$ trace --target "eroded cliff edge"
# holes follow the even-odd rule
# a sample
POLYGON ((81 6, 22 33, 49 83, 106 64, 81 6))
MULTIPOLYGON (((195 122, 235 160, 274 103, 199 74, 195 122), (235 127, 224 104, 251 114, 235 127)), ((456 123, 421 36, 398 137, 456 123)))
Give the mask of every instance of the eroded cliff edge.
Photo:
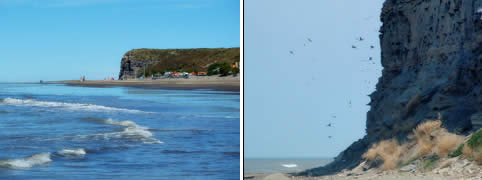
POLYGON ((366 118, 366 136, 351 145, 337 156, 333 162, 326 166, 308 170, 299 174, 316 176, 331 174, 344 169, 352 169, 360 163, 362 155, 372 143, 385 139, 396 138, 403 141, 416 125, 429 119, 435 119, 440 112, 443 126, 453 133, 466 134, 479 128, 478 124, 482 121, 482 90, 481 86, 482 72, 482 15, 479 9, 482 8, 482 0, 387 0, 384 4, 381 16, 382 25, 380 32, 382 75, 376 86, 376 91, 371 94, 370 108, 366 118))

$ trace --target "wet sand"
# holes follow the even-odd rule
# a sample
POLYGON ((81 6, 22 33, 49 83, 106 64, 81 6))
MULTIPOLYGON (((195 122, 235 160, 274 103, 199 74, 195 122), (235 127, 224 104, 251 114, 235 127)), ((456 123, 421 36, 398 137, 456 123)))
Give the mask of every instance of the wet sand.
POLYGON ((73 86, 92 87, 134 87, 143 88, 166 89, 191 90, 194 89, 210 89, 222 91, 229 91, 240 92, 240 79, 163 79, 161 80, 117 80, 113 81, 107 80, 90 80, 82 82, 78 80, 70 80, 62 81, 46 82, 52 84, 64 84, 73 86))

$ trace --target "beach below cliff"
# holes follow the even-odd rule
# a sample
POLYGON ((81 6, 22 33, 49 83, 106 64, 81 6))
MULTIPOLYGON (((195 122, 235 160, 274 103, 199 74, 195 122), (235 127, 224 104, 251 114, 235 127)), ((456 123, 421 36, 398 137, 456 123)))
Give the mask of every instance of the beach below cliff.
POLYGON ((480 166, 470 163, 467 161, 458 161, 453 163, 455 167, 438 168, 431 171, 422 172, 398 170, 382 171, 371 169, 366 171, 354 170, 348 170, 332 175, 314 177, 308 176, 293 176, 288 173, 249 173, 245 174, 243 179, 258 180, 350 180, 354 179, 363 180, 403 180, 407 179, 414 180, 451 180, 455 179, 478 180, 482 179, 480 166))
POLYGON ((240 77, 216 77, 206 76, 204 77, 197 77, 186 79, 170 79, 148 80, 89 80, 81 82, 80 80, 69 80, 49 82, 48 83, 60 84, 64 84, 73 86, 92 87, 135 87, 142 88, 165 89, 190 90, 195 89, 206 89, 224 91, 231 91, 240 92, 240 77))
POLYGON ((291 176, 288 174, 279 173, 265 174, 260 173, 256 174, 248 174, 244 176, 244 179, 257 180, 350 180, 354 179, 361 180, 404 180, 408 179, 413 180, 444 180, 463 179, 467 179, 480 180, 481 178, 476 176, 456 175, 447 175, 430 173, 418 174, 411 173, 393 172, 375 173, 377 172, 369 172, 364 174, 354 175, 341 173, 336 175, 315 177, 306 177, 291 176))
POLYGON ((423 160, 417 160, 403 167, 392 170, 384 170, 376 168, 368 169, 366 163, 362 163, 357 167, 351 170, 346 170, 332 175, 320 176, 293 176, 292 173, 296 173, 300 170, 288 172, 284 171, 272 172, 255 172, 251 170, 247 172, 245 167, 244 179, 257 180, 349 180, 353 179, 364 180, 403 180, 407 179, 416 180, 450 180, 455 179, 478 180, 482 180, 481 166, 474 162, 463 158, 456 157, 454 158, 443 158, 433 164, 433 167, 423 167, 427 165, 427 163, 423 163, 423 160))

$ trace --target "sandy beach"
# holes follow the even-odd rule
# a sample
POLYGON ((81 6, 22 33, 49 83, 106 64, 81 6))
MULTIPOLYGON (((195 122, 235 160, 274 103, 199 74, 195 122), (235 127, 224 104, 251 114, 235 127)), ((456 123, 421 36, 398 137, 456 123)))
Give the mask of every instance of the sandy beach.
POLYGON ((231 91, 240 92, 240 81, 239 77, 195 77, 188 79, 170 79, 148 80, 89 80, 82 82, 79 80, 70 80, 50 82, 47 83, 60 84, 64 84, 73 86, 94 87, 134 87, 145 88, 168 89, 177 89, 181 90, 200 89, 210 89, 222 91, 231 91))
POLYGON ((399 169, 389 170, 383 170, 375 168, 366 170, 364 168, 365 163, 360 164, 359 166, 351 170, 345 170, 336 174, 316 177, 306 176, 294 176, 289 173, 244 173, 244 179, 259 180, 349 180, 353 179, 364 180, 403 180, 407 179, 414 180, 452 180, 456 179, 475 180, 482 180, 482 171, 481 166, 472 161, 456 157, 454 158, 442 158, 440 163, 438 163, 431 169, 424 169, 420 167, 420 160, 414 161, 419 163, 418 165, 412 164, 399 169))
POLYGON ((291 176, 287 174, 278 173, 268 174, 248 174, 244 176, 244 179, 259 180, 350 180, 354 179, 361 180, 408 180, 406 179, 415 180, 446 180, 463 179, 467 179, 480 180, 482 177, 475 175, 470 176, 462 175, 459 176, 455 175, 448 175, 429 173, 420 174, 410 173, 388 172, 379 173, 373 172, 366 173, 359 175, 355 175, 339 174, 330 176, 312 177, 303 177, 291 176))

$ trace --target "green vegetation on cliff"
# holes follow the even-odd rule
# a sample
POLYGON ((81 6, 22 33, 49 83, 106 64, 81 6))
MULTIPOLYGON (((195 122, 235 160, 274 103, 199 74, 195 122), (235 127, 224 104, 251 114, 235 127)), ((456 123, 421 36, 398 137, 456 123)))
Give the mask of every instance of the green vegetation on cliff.
MULTIPOLYGON (((128 60, 137 62, 145 65, 146 76, 149 76, 153 74, 159 74, 170 71, 185 72, 207 72, 209 66, 213 64, 226 64, 230 65, 235 62, 239 62, 240 58, 240 48, 214 48, 210 49, 206 48, 202 48, 198 49, 135 49, 126 53, 128 60)), ((139 77, 144 70, 139 69, 137 74, 139 77)))

